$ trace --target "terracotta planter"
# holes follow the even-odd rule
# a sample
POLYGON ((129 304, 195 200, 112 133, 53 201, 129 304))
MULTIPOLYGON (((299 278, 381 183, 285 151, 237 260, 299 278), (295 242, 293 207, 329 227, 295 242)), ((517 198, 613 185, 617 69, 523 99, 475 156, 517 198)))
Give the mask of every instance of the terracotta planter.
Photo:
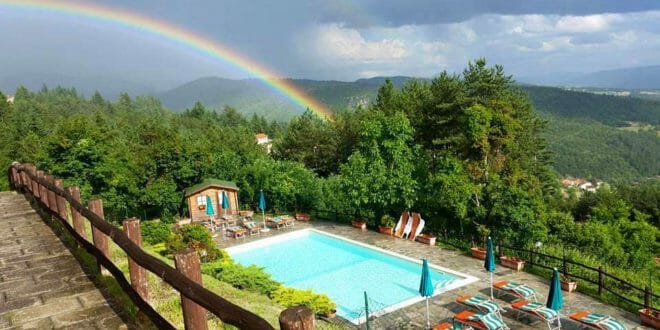
POLYGON ((501 265, 505 267, 513 269, 519 271, 523 269, 524 265, 524 261, 520 259, 515 257, 501 256, 500 259, 501 265))
POLYGON ((204 210, 205 209, 205 205, 199 205, 198 208, 200 210, 204 210))
POLYGON ((648 326, 655 329, 660 329, 660 312, 649 308, 644 308, 646 309, 640 309, 639 311, 640 321, 642 325, 648 326))
POLYGON ((352 222, 352 226, 356 228, 358 228, 362 230, 366 230, 366 221, 365 221, 361 219, 354 219, 352 222))
POLYGON ((379 226, 379 231, 381 234, 390 235, 390 236, 393 235, 393 230, 395 229, 391 227, 387 227, 379 226))
POLYGON ((570 293, 576 291, 577 289, 577 282, 575 281, 568 281, 562 280, 560 281, 561 285, 561 289, 570 293))
POLYGON ((300 213, 296 213, 295 216, 296 220, 299 221, 310 221, 311 218, 309 214, 300 213))
POLYGON ((424 244, 428 244, 429 245, 434 246, 436 241, 436 237, 427 234, 423 234, 416 237, 416 240, 424 244))
POLYGON ((471 253, 472 257, 483 260, 485 260, 487 251, 484 249, 477 247, 472 247, 471 249, 471 253))

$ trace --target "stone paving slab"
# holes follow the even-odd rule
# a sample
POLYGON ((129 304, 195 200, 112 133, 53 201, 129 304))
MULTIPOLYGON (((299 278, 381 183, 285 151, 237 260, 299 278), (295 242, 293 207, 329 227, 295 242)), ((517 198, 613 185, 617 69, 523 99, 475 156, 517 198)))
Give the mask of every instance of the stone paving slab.
MULTIPOLYGON (((259 235, 239 239, 223 238, 221 234, 215 239, 219 247, 223 248, 283 233, 306 228, 314 228, 401 254, 416 259, 427 258, 431 264, 447 268, 479 278, 479 281, 436 296, 431 299, 429 308, 432 324, 449 321, 457 313, 466 309, 454 302, 457 296, 478 294, 489 297, 489 275, 483 268, 483 261, 466 256, 457 251, 453 251, 380 234, 373 231, 364 231, 345 225, 323 222, 313 221, 309 223, 297 222, 294 227, 281 230, 275 230, 259 235)), ((562 320, 562 329, 580 329, 579 325, 569 320, 567 315, 579 310, 588 310, 611 315, 624 323, 627 329, 649 329, 640 325, 638 316, 580 293, 564 293, 564 307, 561 314, 565 316, 562 320)), ((373 329, 424 329, 426 324, 426 306, 423 301, 375 318, 371 324, 373 329)), ((506 279, 525 283, 537 290, 539 302, 545 302, 549 288, 549 280, 524 272, 517 272, 497 265, 494 281, 506 279)), ((503 314, 504 322, 512 329, 547 329, 546 324, 525 317, 521 317, 509 307, 513 299, 502 296, 495 301, 506 310, 503 314)), ((358 328, 350 323, 338 321, 337 323, 347 328, 358 328)))
POLYGON ((62 242, 43 221, 22 196, 13 193, 1 192, 0 197, 0 244, 0 329, 126 329, 127 325, 114 310, 101 292, 87 276, 78 262, 62 242))

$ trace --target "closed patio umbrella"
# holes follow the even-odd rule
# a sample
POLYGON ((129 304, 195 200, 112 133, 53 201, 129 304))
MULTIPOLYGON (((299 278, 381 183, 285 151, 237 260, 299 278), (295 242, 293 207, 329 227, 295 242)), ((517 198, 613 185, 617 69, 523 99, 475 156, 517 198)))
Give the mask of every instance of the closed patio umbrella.
POLYGON ((493 245, 491 237, 488 237, 487 244, 487 250, 484 265, 485 270, 490 273, 490 293, 491 299, 494 299, 493 294, 493 272, 495 271, 495 267, 494 252, 493 245))
POLYGON ((269 231, 268 227, 266 226, 265 219, 265 210, 266 204, 265 197, 263 191, 264 190, 260 190, 259 204, 258 207, 262 211, 263 229, 262 231, 266 232, 269 231))
POLYGON ((420 295, 426 298, 427 323, 427 329, 431 328, 430 322, 429 305, 429 297, 433 296, 434 290, 432 283, 431 276, 427 260, 423 259, 421 280, 420 285, 419 291, 420 295))
POLYGON ((209 197, 211 196, 206 196, 206 214, 210 216, 212 216, 215 214, 211 198, 209 197))
POLYGON ((222 191, 222 208, 224 209, 224 213, 226 216, 226 211, 230 206, 228 197, 226 192, 224 191, 222 191))
POLYGON ((552 280, 551 280, 547 303, 546 302, 546 307, 554 310, 559 311, 563 306, 563 300, 560 282, 559 273, 556 267, 553 272, 552 280))

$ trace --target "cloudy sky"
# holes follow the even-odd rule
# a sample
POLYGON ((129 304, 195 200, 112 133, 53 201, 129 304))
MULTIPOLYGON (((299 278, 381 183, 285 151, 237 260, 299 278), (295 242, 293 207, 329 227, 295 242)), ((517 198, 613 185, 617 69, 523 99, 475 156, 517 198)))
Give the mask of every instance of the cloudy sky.
MULTIPOLYGON (((190 0, 184 1, 116 0, 98 2, 104 5, 121 8, 173 24, 210 38, 255 61, 284 77, 349 80, 365 77, 388 75, 432 76, 443 70, 460 71, 470 59, 485 56, 490 63, 503 64, 506 71, 519 76, 531 76, 562 72, 589 72, 607 69, 660 64, 660 1, 532 0, 444 0, 361 1, 333 0, 190 0)), ((249 77, 248 73, 235 69, 196 51, 157 36, 111 23, 57 13, 4 6, 0 0, 0 28, 3 46, 0 52, 0 78, 34 74, 86 77, 111 77, 165 88, 203 76, 249 77)))

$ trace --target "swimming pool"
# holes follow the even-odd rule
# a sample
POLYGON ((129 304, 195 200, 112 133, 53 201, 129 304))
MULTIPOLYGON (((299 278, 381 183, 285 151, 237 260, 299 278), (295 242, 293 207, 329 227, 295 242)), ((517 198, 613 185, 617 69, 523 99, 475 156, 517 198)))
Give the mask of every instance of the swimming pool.
MULTIPOLYGON (((370 315, 379 315, 411 304, 422 300, 418 292, 421 273, 421 260, 416 260, 362 243, 353 241, 315 229, 304 229, 228 248, 226 250, 235 261, 244 265, 254 264, 262 267, 277 280, 289 286, 301 289, 311 289, 319 293, 327 294, 337 305, 337 314, 356 324, 364 320, 364 292, 367 292, 370 302, 370 315)), ((431 277, 437 294, 474 282, 476 278, 447 269, 431 265, 431 277)))

